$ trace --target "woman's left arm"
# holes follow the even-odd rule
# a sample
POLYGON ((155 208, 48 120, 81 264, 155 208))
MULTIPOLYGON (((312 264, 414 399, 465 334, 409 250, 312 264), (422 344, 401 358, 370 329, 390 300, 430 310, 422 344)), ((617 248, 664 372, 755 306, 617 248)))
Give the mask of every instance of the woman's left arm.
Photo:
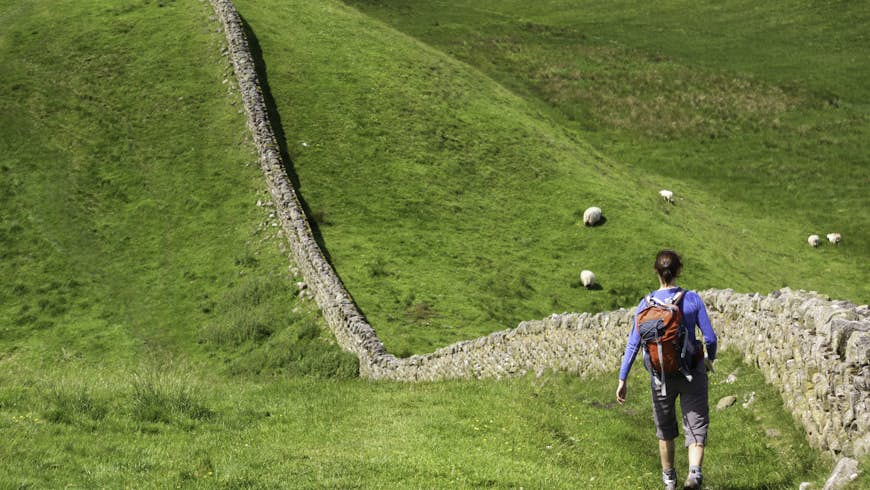
POLYGON ((703 335, 707 353, 707 357, 712 361, 716 359, 717 338, 716 334, 712 327, 706 308, 700 296, 697 296, 698 302, 698 306, 697 323, 703 335))

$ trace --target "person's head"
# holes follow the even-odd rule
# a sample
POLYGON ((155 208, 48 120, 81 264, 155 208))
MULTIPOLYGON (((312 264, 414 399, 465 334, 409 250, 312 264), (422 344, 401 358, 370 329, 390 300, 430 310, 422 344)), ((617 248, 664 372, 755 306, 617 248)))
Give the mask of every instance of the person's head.
POLYGON ((661 281, 665 284, 672 284, 675 279, 679 276, 682 268, 682 264, 680 256, 675 251, 667 249, 663 249, 657 254, 654 267, 657 274, 661 281))

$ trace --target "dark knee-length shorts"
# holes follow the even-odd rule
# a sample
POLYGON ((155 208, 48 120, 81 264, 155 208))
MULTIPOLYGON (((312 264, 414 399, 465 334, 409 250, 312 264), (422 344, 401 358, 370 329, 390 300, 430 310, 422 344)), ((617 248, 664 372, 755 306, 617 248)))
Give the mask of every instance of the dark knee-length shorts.
POLYGON ((653 414, 658 440, 673 440, 679 435, 676 418, 676 401, 679 397, 681 408, 686 447, 694 443, 705 445, 709 424, 708 383, 706 371, 703 362, 699 362, 692 372, 693 379, 690 383, 682 374, 666 375, 666 396, 662 396, 661 391, 651 378, 653 414))

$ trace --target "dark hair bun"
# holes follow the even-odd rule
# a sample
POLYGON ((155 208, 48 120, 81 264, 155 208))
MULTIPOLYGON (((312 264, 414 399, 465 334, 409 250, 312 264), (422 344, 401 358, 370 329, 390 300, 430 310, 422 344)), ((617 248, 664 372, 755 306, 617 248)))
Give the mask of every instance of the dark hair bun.
POLYGON ((682 264, 680 256, 675 251, 666 249, 660 251, 656 257, 655 266, 654 266, 657 273, 666 283, 669 283, 679 276, 682 268, 682 264))

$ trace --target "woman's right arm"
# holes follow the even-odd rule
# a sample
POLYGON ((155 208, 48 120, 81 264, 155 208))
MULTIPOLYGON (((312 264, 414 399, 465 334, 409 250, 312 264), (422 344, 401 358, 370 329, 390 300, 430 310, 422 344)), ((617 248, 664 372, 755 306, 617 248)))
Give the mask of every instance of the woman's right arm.
POLYGON ((627 378, 638 351, 640 347, 640 337, 636 328, 632 325, 626 345, 620 368, 619 379, 625 381, 627 378))
POLYGON ((620 380, 625 381, 627 378, 640 346, 641 339, 638 331, 636 327, 637 319, 637 314, 643 307, 645 303, 645 299, 642 299, 638 305, 630 327, 630 330, 621 364, 619 378, 620 380))
MULTIPOLYGON (((616 392, 616 401, 621 405, 626 401, 627 391, 626 381, 632 365, 640 347, 640 336, 636 328, 637 316, 636 312, 631 325, 621 364, 618 385, 616 392)), ((640 311, 644 303, 642 299, 636 311, 640 311)))
POLYGON ((701 331, 705 342, 707 356, 710 361, 714 361, 716 358, 717 346, 717 336, 713 328, 707 312, 706 307, 701 298, 696 295, 698 303, 697 324, 701 331))
POLYGON ((636 328, 635 329, 633 324, 629 335, 622 361, 616 395, 616 400, 621 406, 625 402, 627 395, 627 391, 626 380, 632 364, 639 349, 640 342, 640 338, 636 328))

